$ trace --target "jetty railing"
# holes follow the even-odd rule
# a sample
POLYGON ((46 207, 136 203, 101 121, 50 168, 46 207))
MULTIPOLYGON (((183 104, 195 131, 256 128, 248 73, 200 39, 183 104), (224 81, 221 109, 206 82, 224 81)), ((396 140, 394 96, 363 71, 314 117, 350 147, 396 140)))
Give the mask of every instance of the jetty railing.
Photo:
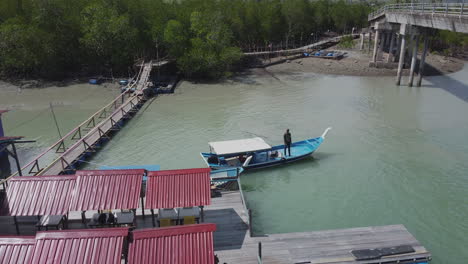
POLYGON ((106 135, 111 131, 119 129, 121 125, 120 122, 123 119, 129 118, 131 114, 135 113, 144 99, 143 94, 134 94, 134 95, 110 115, 96 126, 88 133, 77 141, 71 146, 61 155, 47 166, 35 174, 38 175, 57 175, 70 170, 74 170, 73 164, 83 156, 89 153, 96 152, 97 145, 101 139, 110 138, 106 135))
MULTIPOLYGON (((42 172, 44 167, 52 160, 56 160, 55 156, 65 153, 74 146, 78 142, 82 143, 84 138, 88 138, 90 132, 97 129, 103 120, 109 119, 110 116, 115 116, 115 113, 121 111, 124 105, 134 104, 134 99, 132 94, 128 93, 122 93, 105 106, 100 109, 72 130, 62 137, 48 148, 25 165, 21 167, 22 174, 25 176, 31 176, 36 175, 42 172)), ((142 67, 134 78, 131 79, 129 83, 125 88, 129 90, 133 89, 137 86, 137 81, 141 79, 142 73, 144 69, 142 67)), ((0 185, 8 181, 11 177, 19 175, 19 170, 7 178, 0 181, 0 185)))
POLYGON ((340 42, 342 38, 350 36, 354 38, 356 38, 360 36, 359 34, 346 34, 348 35, 344 35, 330 38, 314 43, 308 45, 293 49, 284 49, 276 50, 264 51, 250 52, 246 52, 245 51, 244 56, 254 56, 265 55, 274 54, 278 55, 293 54, 301 53, 306 51, 309 49, 313 49, 318 48, 326 44, 330 44, 330 43, 334 44, 340 42))
POLYGON ((240 177, 237 177, 238 186, 241 198, 242 203, 244 208, 244 210, 248 215, 247 224, 249 229, 249 233, 250 237, 253 237, 253 233, 252 214, 252 210, 248 208, 245 200, 244 195, 242 190, 240 177))
POLYGON ((392 4, 384 6, 368 15, 368 21, 373 20, 387 13, 398 13, 421 14, 438 15, 449 16, 468 17, 468 6, 464 2, 458 3, 429 3, 420 2, 416 3, 392 4))

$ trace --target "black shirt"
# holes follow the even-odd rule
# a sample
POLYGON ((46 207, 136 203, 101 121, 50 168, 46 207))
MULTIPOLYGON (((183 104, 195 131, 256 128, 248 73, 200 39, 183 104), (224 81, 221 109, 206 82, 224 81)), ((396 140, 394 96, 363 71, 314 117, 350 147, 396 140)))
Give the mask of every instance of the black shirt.
POLYGON ((284 142, 286 145, 290 145, 291 143, 291 134, 288 132, 287 131, 284 135, 284 142))

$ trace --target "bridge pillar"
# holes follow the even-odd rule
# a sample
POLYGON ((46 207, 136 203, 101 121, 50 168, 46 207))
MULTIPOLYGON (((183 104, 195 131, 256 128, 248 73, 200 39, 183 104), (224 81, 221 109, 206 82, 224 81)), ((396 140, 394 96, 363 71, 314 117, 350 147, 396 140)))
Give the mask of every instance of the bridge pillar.
POLYGON ((375 34, 374 45, 372 61, 374 64, 377 61, 378 51, 380 35, 379 30, 376 30, 375 34))
POLYGON ((398 59, 400 52, 401 42, 402 36, 401 34, 397 34, 396 36, 398 40, 397 41, 396 49, 395 50, 395 56, 393 56, 393 62, 396 62, 398 59))
POLYGON ((377 60, 380 61, 382 60, 384 45, 385 47, 386 38, 387 34, 385 32, 381 32, 380 37, 380 42, 378 46, 377 56, 377 60))
POLYGON ((397 75, 396 85, 400 85, 402 72, 405 56, 406 42, 405 38, 406 30, 406 24, 401 24, 400 29, 400 37, 401 41, 400 48, 399 57, 399 61, 397 75))
POLYGON ((413 86, 414 75, 414 71, 416 66, 417 61, 417 57, 419 41, 419 35, 418 35, 413 32, 412 31, 411 36, 413 44, 412 49, 412 56, 410 70, 408 84, 409 88, 413 86))
POLYGON ((360 50, 363 50, 364 46, 364 33, 361 33, 360 36, 360 50))
POLYGON ((425 59, 427 51, 428 45, 428 37, 427 30, 424 34, 424 45, 423 52, 421 56, 419 67, 419 73, 417 81, 417 86, 420 87, 421 85, 425 63, 425 59))
POLYGON ((368 41, 368 52, 372 51, 371 50, 371 46, 372 34, 372 30, 369 30, 368 41))
POLYGON ((387 59, 387 63, 390 63, 392 61, 393 55, 393 51, 394 47, 395 37, 394 37, 395 35, 392 31, 390 34, 390 42, 389 51, 387 59))

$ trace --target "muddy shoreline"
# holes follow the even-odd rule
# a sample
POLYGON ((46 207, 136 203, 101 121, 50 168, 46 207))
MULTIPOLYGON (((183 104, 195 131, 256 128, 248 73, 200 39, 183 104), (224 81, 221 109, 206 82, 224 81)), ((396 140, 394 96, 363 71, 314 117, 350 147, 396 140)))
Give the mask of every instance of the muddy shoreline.
MULTIPOLYGON (((344 57, 339 60, 335 60, 311 57, 303 57, 287 61, 282 63, 266 67, 264 69, 271 73, 289 73, 294 72, 327 74, 336 75, 359 76, 396 76, 398 69, 379 68, 369 67, 369 63, 371 59, 372 54, 366 50, 361 51, 357 49, 341 49, 335 46, 326 50, 342 51, 346 53, 344 57)), ((456 72, 461 70, 467 61, 451 57, 447 57, 428 53, 426 57, 426 64, 424 74, 426 76, 442 75, 456 72)), ((403 75, 409 75, 409 69, 403 69, 403 75)), ((262 72, 262 69, 254 69, 253 72, 262 72)), ((388 54, 384 54, 384 59, 388 54)))

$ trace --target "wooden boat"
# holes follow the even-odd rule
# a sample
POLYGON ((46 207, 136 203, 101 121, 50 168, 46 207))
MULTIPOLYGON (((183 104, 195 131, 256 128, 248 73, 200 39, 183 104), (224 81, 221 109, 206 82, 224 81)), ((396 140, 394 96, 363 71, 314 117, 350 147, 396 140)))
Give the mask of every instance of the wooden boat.
POLYGON ((231 168, 241 168, 245 170, 261 168, 283 164, 299 160, 311 155, 323 142, 327 133, 332 128, 327 128, 320 137, 305 140, 291 143, 291 156, 286 156, 284 152, 284 145, 271 146, 266 143, 263 139, 258 137, 246 139, 215 142, 209 142, 210 149, 210 153, 201 153, 201 155, 209 167, 215 170, 231 168))
POLYGON ((210 178, 212 182, 220 181, 224 182, 229 181, 233 181, 237 180, 238 176, 243 172, 243 168, 238 167, 236 168, 232 168, 222 169, 212 170, 210 174, 210 178))

